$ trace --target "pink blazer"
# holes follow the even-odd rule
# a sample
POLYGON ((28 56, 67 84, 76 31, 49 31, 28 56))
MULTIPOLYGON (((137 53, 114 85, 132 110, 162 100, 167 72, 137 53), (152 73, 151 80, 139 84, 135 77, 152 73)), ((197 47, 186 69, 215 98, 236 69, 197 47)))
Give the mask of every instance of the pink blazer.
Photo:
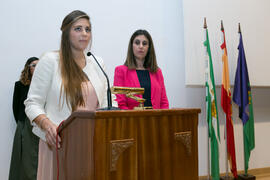
MULTIPOLYGON (((156 73, 151 73, 150 71, 151 89, 151 100, 153 108, 154 109, 168 109, 169 107, 169 103, 167 98, 166 91, 164 84, 164 79, 160 67, 156 73)), ((114 79, 114 86, 131 87, 140 87, 140 83, 135 69, 128 69, 128 67, 124 65, 120 65, 115 68, 114 79)), ((132 99, 120 94, 116 94, 116 100, 118 103, 118 107, 121 109, 133 109, 136 105, 137 107, 139 103, 132 99)), ((138 95, 138 97, 142 97, 142 95, 138 95)))

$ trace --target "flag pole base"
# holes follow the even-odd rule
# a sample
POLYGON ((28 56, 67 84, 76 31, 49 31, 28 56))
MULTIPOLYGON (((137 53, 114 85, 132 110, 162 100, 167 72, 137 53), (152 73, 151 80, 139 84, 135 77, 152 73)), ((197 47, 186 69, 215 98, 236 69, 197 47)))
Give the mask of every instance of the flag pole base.
POLYGON ((256 177, 252 175, 248 174, 240 174, 239 176, 238 174, 238 179, 241 180, 256 180, 256 177))
POLYGON ((227 175, 223 176, 222 177, 221 175, 220 180, 234 180, 235 178, 231 176, 227 175))

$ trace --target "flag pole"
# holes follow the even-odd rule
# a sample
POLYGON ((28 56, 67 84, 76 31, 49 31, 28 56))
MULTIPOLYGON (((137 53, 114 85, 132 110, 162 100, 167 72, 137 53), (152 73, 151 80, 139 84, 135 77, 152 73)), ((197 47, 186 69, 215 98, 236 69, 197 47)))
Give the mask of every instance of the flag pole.
MULTIPOLYGON (((207 180, 208 180, 212 179, 210 177, 210 152, 209 154, 210 148, 209 149, 210 144, 209 129, 209 125, 207 122, 207 129, 206 127, 207 133, 207 180)), ((206 17, 204 17, 204 29, 206 30, 207 28, 206 17)), ((205 71, 205 80, 207 83, 208 74, 207 72, 209 71, 205 71)), ((205 62, 206 69, 210 68, 208 66, 208 62, 205 62)), ((207 121, 207 107, 205 111, 206 117, 206 123, 207 121)), ((206 88, 205 87, 206 93, 206 97, 208 93, 206 88)), ((206 102, 206 108, 207 106, 207 100, 206 102)))
POLYGON ((241 34, 241 30, 240 23, 238 23, 238 33, 241 34))
MULTIPOLYGON (((225 137, 225 163, 226 173, 225 178, 229 176, 228 173, 228 161, 227 152, 228 154, 227 149, 227 126, 226 117, 227 119, 225 112, 224 114, 224 118, 225 126, 224 124, 225 128, 224 127, 225 133, 224 132, 225 137)), ((221 19, 221 31, 224 31, 223 21, 221 19)), ((223 35, 222 36, 223 38, 223 35)))
MULTIPOLYGON (((241 34, 241 27, 239 22, 238 24, 238 32, 240 36, 241 34)), ((245 143, 244 138, 245 134, 244 133, 244 125, 243 128, 243 145, 244 147, 244 141, 245 143)), ((246 161, 245 155, 245 152, 242 154, 244 155, 244 166, 246 161)), ((244 175, 247 176, 248 175, 246 170, 245 169, 244 175)), ((244 150, 245 151, 245 147, 244 149, 243 147, 244 150)))
MULTIPOLYGON (((243 147, 244 151, 244 154, 243 152, 244 158, 244 166, 245 170, 244 174, 240 174, 239 177, 240 180, 254 180, 257 178, 254 176, 247 173, 248 169, 245 168, 246 157, 245 156, 245 136, 244 127, 244 123, 243 126, 243 143, 244 149, 243 147)), ((238 23, 238 32, 241 37, 241 32, 242 34, 241 30, 240 23, 238 23)))
MULTIPOLYGON (((238 23, 238 33, 239 33, 239 35, 241 35, 241 26, 240 26, 240 23, 238 23)), ((245 141, 244 140, 245 133, 244 133, 244 126, 243 126, 243 144, 244 144, 245 141)), ((245 152, 243 154, 244 155, 244 166, 246 161, 246 158, 245 158, 245 152)), ((244 174, 246 176, 249 174, 247 173, 246 168, 244 174)), ((244 150, 245 151, 245 148, 243 148, 244 150)), ((243 145, 243 146, 245 146, 243 145)))
MULTIPOLYGON (((228 169, 228 152, 227 147, 228 149, 227 142, 228 144, 227 139, 227 117, 225 112, 224 115, 224 128, 225 144, 225 167, 226 173, 225 171, 225 176, 219 178, 223 180, 228 180, 233 179, 229 176, 228 169)), ((221 19, 221 31, 223 32, 224 30, 223 22, 221 19)), ((223 38, 223 34, 222 35, 222 40, 223 38)))
MULTIPOLYGON (((244 137, 245 139, 244 135, 245 137, 244 128, 244 124, 243 126, 243 146, 245 147, 244 142, 245 144, 245 140, 244 137)), ((241 34, 241 27, 239 22, 238 24, 238 32, 240 36, 241 34)), ((245 168, 244 175, 244 176, 248 176, 247 170, 245 168)), ((246 161, 245 153, 246 152, 243 153, 244 157, 244 166, 246 161)), ((245 150, 245 148, 243 148, 244 152, 245 150)), ((240 177, 241 179, 241 174, 240 177)))

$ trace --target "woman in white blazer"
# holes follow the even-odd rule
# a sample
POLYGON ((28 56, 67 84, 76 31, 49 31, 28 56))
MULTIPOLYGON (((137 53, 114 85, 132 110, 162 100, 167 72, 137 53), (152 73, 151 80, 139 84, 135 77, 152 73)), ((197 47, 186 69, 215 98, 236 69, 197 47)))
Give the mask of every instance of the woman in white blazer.
MULTIPOLYGON (((107 83, 105 78, 98 66, 92 57, 88 57, 84 52, 88 46, 92 39, 91 28, 89 17, 86 13, 76 10, 67 15, 63 20, 61 28, 62 31, 61 46, 59 51, 48 52, 42 55, 34 73, 28 96, 25 102, 26 109, 25 110, 28 117, 34 126, 33 131, 36 135, 40 137, 39 150, 39 161, 38 166, 37 179, 53 179, 53 162, 52 160, 53 156, 52 149, 61 144, 56 144, 56 130, 58 125, 64 120, 68 118, 73 111, 80 110, 93 110, 107 105, 107 83)), ((97 58, 103 69, 104 65, 101 58, 97 58)), ((118 104, 113 100, 114 106, 118 104)))

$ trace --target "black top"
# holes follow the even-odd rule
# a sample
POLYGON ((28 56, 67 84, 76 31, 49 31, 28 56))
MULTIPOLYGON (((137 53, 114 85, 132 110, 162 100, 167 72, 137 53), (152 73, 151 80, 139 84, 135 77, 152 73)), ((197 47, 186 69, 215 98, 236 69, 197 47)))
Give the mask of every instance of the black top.
POLYGON ((29 89, 29 85, 24 85, 19 81, 18 80, 15 84, 13 96, 13 112, 16 122, 20 121, 24 121, 26 117, 25 111, 25 107, 24 102, 26 100, 29 89))
POLYGON ((143 98, 147 100, 144 102, 144 106, 147 107, 151 106, 152 108, 151 97, 151 84, 150 75, 148 70, 136 70, 139 81, 142 88, 144 88, 144 91, 143 98))

